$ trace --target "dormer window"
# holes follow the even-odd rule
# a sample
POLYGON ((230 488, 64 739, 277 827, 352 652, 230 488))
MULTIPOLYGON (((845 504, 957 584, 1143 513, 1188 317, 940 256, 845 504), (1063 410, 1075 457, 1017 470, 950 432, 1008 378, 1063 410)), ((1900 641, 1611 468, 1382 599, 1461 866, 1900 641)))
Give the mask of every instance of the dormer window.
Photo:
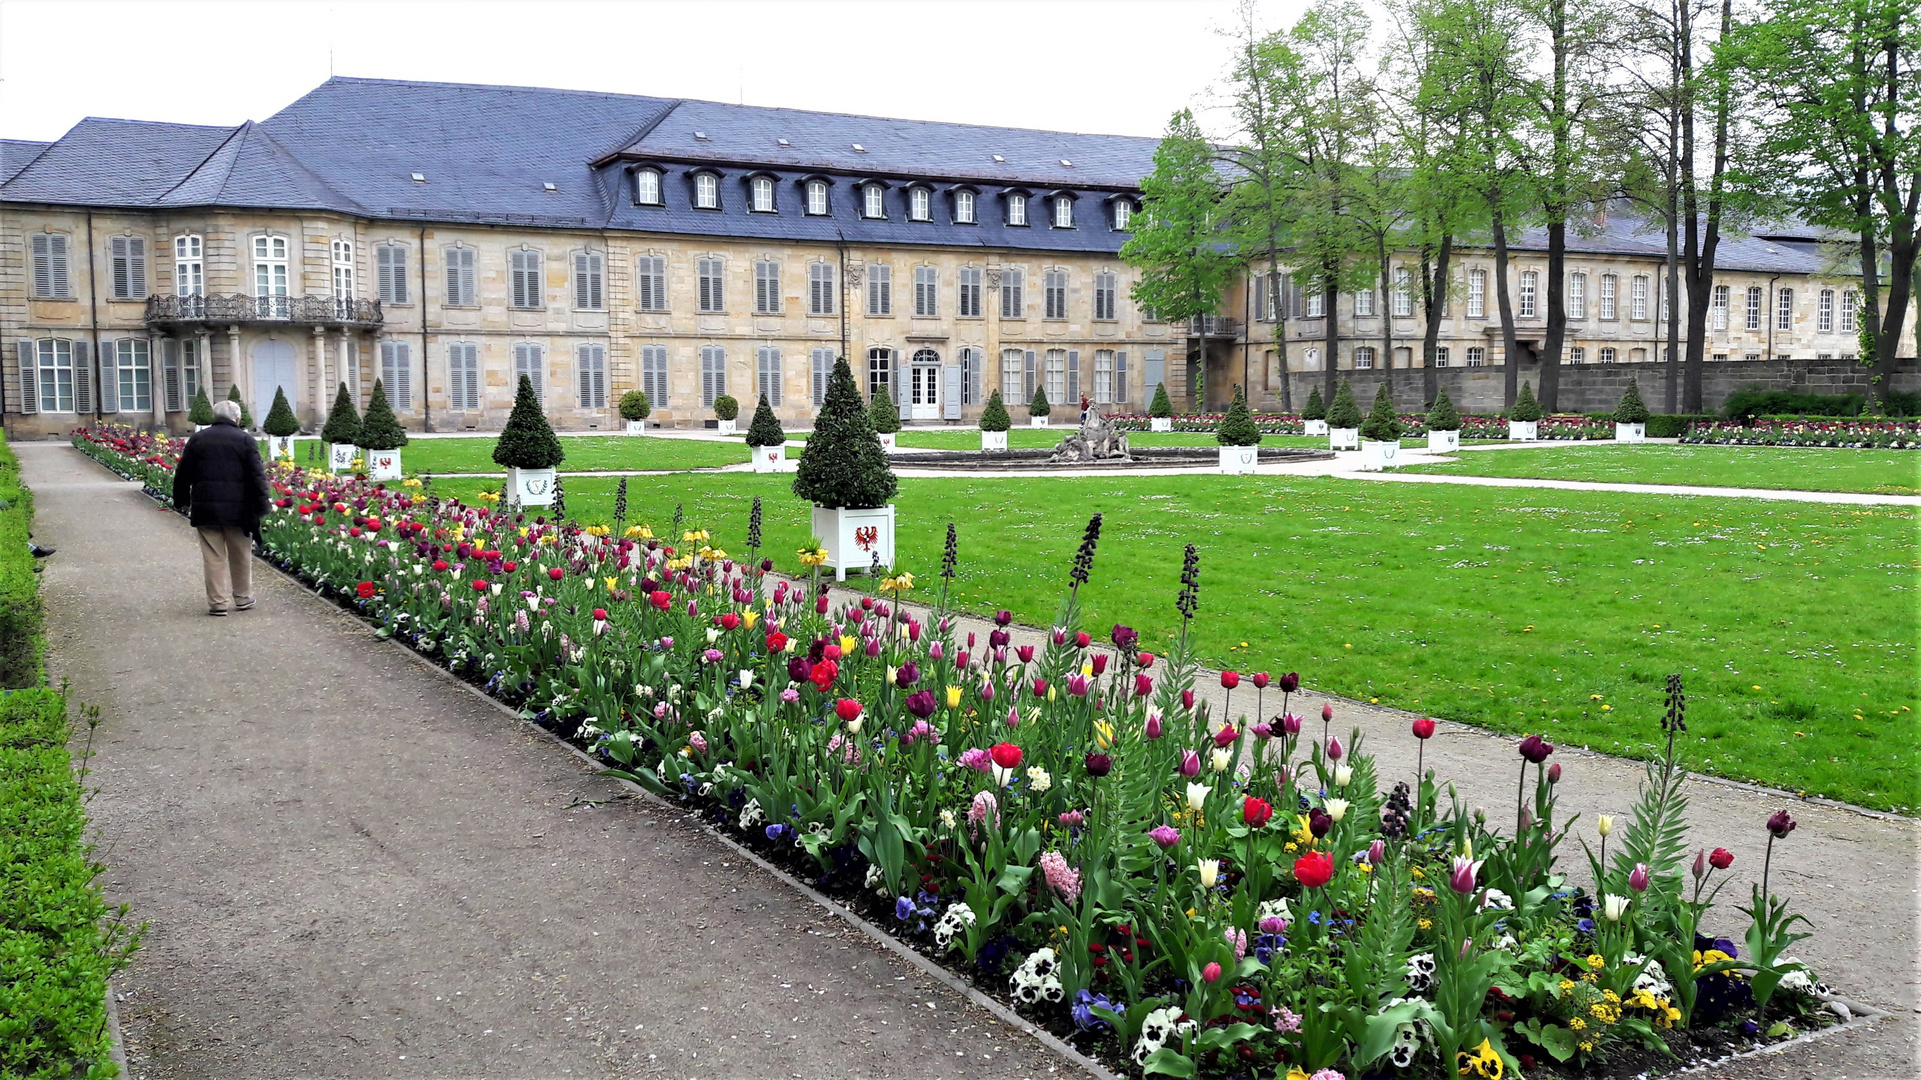
POLYGON ((719 198, 718 177, 712 173, 703 172, 695 175, 695 207, 702 209, 719 209, 719 198))
POLYGON ((931 192, 925 187, 910 188, 910 214, 911 220, 922 222, 931 221, 931 192))
POLYGON ((830 213, 827 181, 820 179, 808 180, 805 186, 806 200, 806 214, 814 216, 826 216, 830 213))
POLYGON ((759 213, 776 213, 774 180, 765 176, 758 176, 751 180, 752 210, 759 213))
POLYGON ((954 213, 956 223, 972 224, 977 223, 976 208, 976 194, 972 191, 963 190, 955 193, 954 213))
POLYGON ((1023 194, 1011 193, 1006 196, 1007 225, 1012 226, 1027 226, 1027 196, 1023 194))
POLYGON ((1114 201, 1113 214, 1114 230, 1119 231, 1128 231, 1134 211, 1133 203, 1125 198, 1114 201))
POLYGON ((1053 218, 1052 223, 1054 228, 1073 228, 1073 202, 1069 196, 1062 195, 1053 197, 1053 218))
POLYGON ((884 190, 879 184, 870 184, 863 188, 863 216, 872 219, 884 219, 886 215, 884 204, 884 190))
POLYGON ((635 203, 642 205, 660 205, 662 200, 660 171, 653 169, 640 169, 635 172, 635 203))

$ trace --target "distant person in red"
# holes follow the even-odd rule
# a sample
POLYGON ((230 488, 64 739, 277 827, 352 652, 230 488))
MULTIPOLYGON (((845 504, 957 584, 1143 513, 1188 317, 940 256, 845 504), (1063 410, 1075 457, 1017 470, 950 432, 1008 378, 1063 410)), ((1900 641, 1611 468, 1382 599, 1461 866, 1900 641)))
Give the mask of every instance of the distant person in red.
POLYGON ((242 409, 238 402, 222 400, 213 406, 213 423, 190 437, 176 467, 173 494, 176 508, 187 514, 198 535, 210 616, 226 616, 230 609, 243 612, 254 606, 251 584, 252 537, 269 506, 270 492, 264 462, 255 440, 238 426, 242 409))

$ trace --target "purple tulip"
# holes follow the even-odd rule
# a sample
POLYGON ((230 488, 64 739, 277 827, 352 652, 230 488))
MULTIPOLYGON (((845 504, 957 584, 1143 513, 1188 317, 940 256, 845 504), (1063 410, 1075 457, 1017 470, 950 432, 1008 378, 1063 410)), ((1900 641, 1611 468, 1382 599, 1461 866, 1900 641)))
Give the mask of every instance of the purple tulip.
POLYGON ((1201 768, 1201 762, 1198 754, 1191 749, 1183 751, 1178 770, 1181 776, 1192 778, 1198 776, 1201 768))
POLYGON ((998 626, 1005 627, 1009 625, 1013 619, 1010 611, 1003 609, 998 611, 994 617, 994 621, 998 626))
POLYGON ((924 720, 932 716, 938 708, 933 694, 927 690, 920 690, 908 696, 905 701, 905 705, 909 713, 920 719, 924 720))
POLYGON ((917 665, 910 661, 897 668, 895 679, 896 685, 903 689, 911 687, 918 681, 920 674, 917 665))
POLYGON ((1377 866, 1385 860, 1386 848, 1383 840, 1377 838, 1371 842, 1367 850, 1367 860, 1369 864, 1377 866))
POLYGON ((980 694, 983 700, 989 701, 993 700, 995 693, 995 689, 994 684, 990 681, 984 681, 980 688, 980 694))
POLYGON ((1117 648, 1126 651, 1138 643, 1138 634, 1133 628, 1120 624, 1115 624, 1111 632, 1110 639, 1117 648))
POLYGON ((1344 756, 1345 751, 1337 736, 1330 739, 1327 748, 1327 755, 1331 761, 1339 761, 1344 756))
POLYGON ((932 660, 938 661, 944 658, 944 651, 942 642, 938 641, 934 641, 930 646, 929 655, 932 660))
POLYGON ((1769 818, 1766 826, 1769 832, 1777 839, 1783 839, 1797 827, 1797 823, 1790 817, 1787 811, 1783 810, 1778 811, 1769 818))
POLYGON ((1089 688, 1089 682, 1087 678, 1076 672, 1067 679, 1067 690, 1070 695, 1081 697, 1085 697, 1089 688))
POLYGON ((1302 722, 1301 718, 1292 714, 1286 714, 1281 717, 1281 724, 1283 732, 1289 736, 1296 736, 1300 734, 1302 727, 1302 722))
POLYGON ((1475 890, 1475 866, 1473 860, 1462 856, 1458 856, 1453 859, 1449 883, 1450 888, 1458 894, 1467 895, 1475 890))
POLYGON ((1065 645, 1067 638, 1067 634, 1065 630, 1060 628, 1055 628, 1052 632, 1052 640, 1054 645, 1059 646, 1065 645))
POLYGON ((988 636, 989 647, 996 649, 1005 648, 1010 642, 1011 636, 1007 631, 997 629, 990 632, 988 636))
POLYGON ((1334 824, 1330 815, 1323 809, 1316 807, 1309 812, 1309 825, 1310 833, 1317 839, 1325 837, 1334 824))
POLYGON ((1112 759, 1109 755, 1102 753, 1091 753, 1085 757, 1084 765, 1089 775, 1098 778, 1107 776, 1111 772, 1113 763, 1112 759))
POLYGON ((1298 673, 1288 672, 1277 677, 1276 684, 1284 693, 1292 694, 1298 690, 1300 682, 1298 673))
POLYGON ((1530 735, 1521 741, 1518 747, 1519 754, 1530 763, 1538 765, 1546 760, 1554 751, 1553 745, 1546 742, 1537 735, 1530 735))
POLYGON ((1144 725, 1144 737, 1151 741, 1160 739, 1163 734, 1163 726, 1159 714, 1150 713, 1144 725))
POLYGON ((1016 646, 1016 652, 1022 664, 1031 663, 1034 653, 1034 646, 1028 645, 1016 646))
POLYGON ((1631 890, 1637 893, 1645 892, 1650 884, 1650 873, 1645 863, 1637 863, 1628 877, 1628 884, 1631 890))
POLYGON ((864 651, 869 658, 874 658, 879 656, 882 650, 882 646, 878 637, 867 641, 864 651))
POLYGON ((1177 845, 1181 839, 1181 835, 1176 829, 1164 824, 1149 831, 1147 836, 1163 850, 1169 849, 1177 845))

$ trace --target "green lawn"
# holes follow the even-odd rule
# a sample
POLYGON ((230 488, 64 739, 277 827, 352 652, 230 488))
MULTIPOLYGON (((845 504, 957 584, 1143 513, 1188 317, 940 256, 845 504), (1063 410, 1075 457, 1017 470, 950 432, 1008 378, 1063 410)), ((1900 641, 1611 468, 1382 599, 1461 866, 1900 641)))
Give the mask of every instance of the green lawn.
POLYGON ((1459 462, 1406 467, 1406 472, 1630 483, 1677 484, 1911 495, 1921 493, 1921 454, 1913 451, 1815 448, 1737 447, 1690 445, 1621 445, 1604 442, 1461 455, 1459 462))
MULTIPOLYGON (((707 468, 746 463, 750 456, 744 444, 639 436, 608 435, 561 438, 566 457, 562 472, 618 470, 662 470, 707 468)), ((472 437, 415 439, 402 452, 402 462, 407 474, 498 473, 503 470, 490 458, 497 438, 489 435, 472 437)), ((295 447, 296 462, 307 462, 307 440, 303 439, 295 447)))
MULTIPOLYGON (((958 428, 953 430, 904 430, 899 433, 898 444, 903 447, 961 450, 979 450, 980 434, 975 428, 958 428)), ((1218 442, 1212 433, 1176 432, 1164 433, 1128 432, 1130 445, 1142 447, 1217 446, 1218 442)), ((1064 436, 1077 429, 1063 424, 1044 429, 1038 429, 1016 426, 1008 431, 1010 449, 1052 449, 1064 436)), ((1326 448, 1328 440, 1324 437, 1288 436, 1266 436, 1262 445, 1277 447, 1293 447, 1326 448)))
MULTIPOLYGON (((1542 732, 1553 741, 1638 757, 1655 750, 1666 673, 1687 675, 1692 768, 1911 814, 1917 807, 1916 514, 1907 508, 1862 508, 1659 495, 1373 484, 1330 478, 1184 476, 1058 479, 908 479, 900 482, 900 554, 930 600, 947 521, 960 526, 959 603, 979 613, 1005 606, 1030 625, 1052 620, 1087 515, 1106 513, 1101 549, 1085 598, 1092 627, 1123 621, 1141 630, 1151 649, 1172 633, 1182 545, 1195 542, 1201 554, 1199 645, 1209 663, 1247 670, 1299 670, 1310 686, 1513 733, 1542 732)), ((677 505, 737 555, 753 496, 764 497, 767 550, 787 572, 808 532, 808 508, 790 495, 790 477, 691 475, 630 480, 631 520, 666 527, 677 505)), ((590 521, 609 515, 614 480, 602 477, 569 484, 569 510, 590 521)), ((436 481, 441 493, 477 491, 479 481, 436 481)))

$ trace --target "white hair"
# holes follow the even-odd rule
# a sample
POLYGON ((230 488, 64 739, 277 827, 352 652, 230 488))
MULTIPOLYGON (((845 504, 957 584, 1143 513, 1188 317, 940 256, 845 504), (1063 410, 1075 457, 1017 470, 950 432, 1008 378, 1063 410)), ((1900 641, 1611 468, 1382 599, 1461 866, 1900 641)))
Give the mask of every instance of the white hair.
POLYGON ((222 400, 212 405, 212 412, 217 419, 225 419, 237 425, 239 424, 242 414, 242 408, 240 403, 232 400, 222 400))

